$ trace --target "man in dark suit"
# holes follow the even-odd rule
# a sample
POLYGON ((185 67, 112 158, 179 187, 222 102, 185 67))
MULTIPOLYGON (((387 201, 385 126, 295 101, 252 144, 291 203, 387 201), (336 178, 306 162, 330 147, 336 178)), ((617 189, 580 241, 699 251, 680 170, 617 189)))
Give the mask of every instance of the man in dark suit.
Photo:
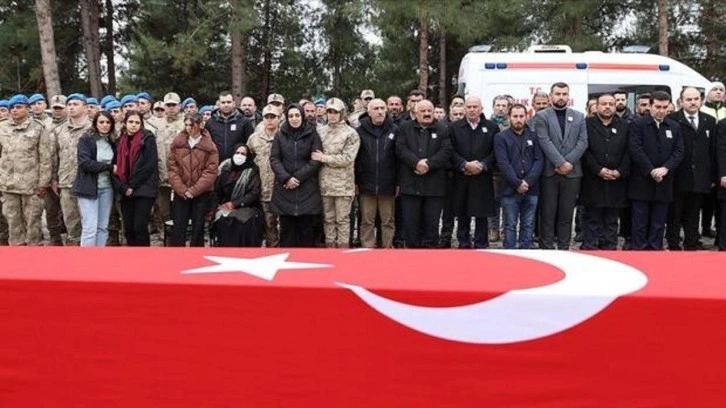
POLYGON ((464 120, 460 120, 450 125, 451 141, 453 152, 451 163, 454 171, 453 182, 453 194, 452 201, 454 212, 458 220, 457 237, 459 248, 472 248, 470 233, 470 223, 471 217, 475 217, 475 227, 474 248, 489 248, 487 217, 493 216, 495 212, 493 177, 493 169, 495 161, 494 142, 495 137, 499 132, 499 126, 483 116, 481 98, 469 96, 465 103, 466 115, 464 120))
POLYGON ((666 236, 669 250, 695 250, 703 248, 699 236, 699 212, 704 195, 710 193, 713 182, 713 154, 718 131, 716 122, 711 116, 699 111, 701 104, 701 98, 699 90, 693 87, 685 87, 681 93, 681 103, 682 109, 668 117, 679 123, 682 132, 684 151, 683 159, 674 172, 674 199, 670 206, 666 236), (683 247, 680 246, 681 239, 680 234, 682 226, 684 233, 683 247))
POLYGON ((618 221, 620 210, 628 206, 627 189, 627 178, 630 172, 630 159, 628 147, 629 123, 615 114, 616 100, 612 94, 602 94, 597 99, 597 114, 587 119, 588 147, 583 157, 583 175, 581 194, 581 200, 585 207, 583 222, 583 242, 581 248, 588 250, 616 250, 618 242, 618 221))
POLYGON ((427 100, 420 100, 414 108, 415 119, 402 124, 396 134, 396 154, 400 163, 399 179, 402 209, 404 214, 404 237, 408 248, 433 248, 438 246, 438 229, 446 188, 446 172, 449 166, 452 149, 447 126, 434 120, 433 113, 433 104, 427 100))
POLYGON ((656 91, 651 94, 650 115, 639 117, 630 124, 630 152, 632 164, 632 170, 629 182, 629 196, 631 200, 632 224, 632 250, 661 250, 669 204, 673 199, 673 172, 683 159, 683 141, 681 128, 677 122, 666 117, 671 98, 667 92, 656 91))
POLYGON ((569 88, 567 84, 559 82, 552 85, 550 95, 552 106, 537 113, 534 122, 535 130, 539 138, 541 148, 546 159, 543 173, 540 196, 540 227, 541 249, 555 249, 555 233, 557 238, 557 249, 568 250, 570 245, 573 213, 579 192, 582 175, 581 158, 587 148, 587 135, 585 119, 583 114, 568 107, 569 99, 569 88))

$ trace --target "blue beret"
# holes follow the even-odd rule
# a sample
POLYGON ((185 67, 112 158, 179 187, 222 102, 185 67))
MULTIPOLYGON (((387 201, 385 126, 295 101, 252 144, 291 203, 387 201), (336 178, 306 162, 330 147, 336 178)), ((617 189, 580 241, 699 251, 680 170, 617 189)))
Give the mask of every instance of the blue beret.
POLYGON ((213 110, 213 107, 210 105, 204 105, 199 111, 200 114, 205 114, 203 113, 210 112, 210 114, 213 110))
POLYGON ((151 97, 149 93, 145 92, 141 92, 136 95, 137 99, 143 99, 151 101, 151 97))
POLYGON ((196 105, 197 103, 194 98, 190 97, 187 97, 182 103, 182 108, 186 108, 188 104, 192 103, 196 105))
POLYGON ((326 101, 324 98, 319 98, 314 101, 314 103, 316 106, 319 105, 325 105, 326 101))
POLYGON ((9 109, 9 101, 7 100, 0 100, 0 107, 7 108, 5 109, 9 109))
POLYGON ((115 100, 112 100, 105 105, 104 110, 109 111, 115 109, 121 108, 121 106, 122 106, 120 102, 115 100))
POLYGON ((103 97, 100 102, 101 106, 105 108, 106 104, 112 101, 114 101, 117 99, 112 95, 107 95, 103 97))
POLYGON ((86 98, 83 94, 79 93, 74 93, 67 96, 66 103, 69 102, 73 100, 78 100, 84 102, 82 103, 86 103, 86 98))
POLYGON ((19 104, 30 105, 30 103, 28 99, 25 95, 19 94, 14 96, 9 100, 8 104, 11 109, 14 106, 19 104))
POLYGON ((44 96, 41 94, 37 93, 32 95, 28 99, 28 103, 31 105, 36 103, 37 102, 46 100, 44 96))
POLYGON ((124 95, 120 101, 121 106, 123 106, 130 103, 137 103, 138 101, 136 95, 124 95))
POLYGON ((99 103, 97 99, 92 97, 90 97, 86 99, 87 106, 88 105, 99 105, 99 103))

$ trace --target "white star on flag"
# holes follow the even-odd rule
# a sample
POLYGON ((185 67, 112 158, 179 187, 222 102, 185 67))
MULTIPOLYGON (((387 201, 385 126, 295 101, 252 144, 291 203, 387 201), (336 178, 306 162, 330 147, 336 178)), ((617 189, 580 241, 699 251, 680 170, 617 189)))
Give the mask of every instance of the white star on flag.
POLYGON ((243 272, 271 282, 279 270, 288 269, 308 269, 329 268, 333 266, 329 264, 304 263, 300 262, 287 262, 286 260, 291 254, 287 253, 273 255, 255 258, 219 257, 217 256, 205 256, 204 258, 218 264, 209 266, 182 271, 182 274, 224 273, 243 272))

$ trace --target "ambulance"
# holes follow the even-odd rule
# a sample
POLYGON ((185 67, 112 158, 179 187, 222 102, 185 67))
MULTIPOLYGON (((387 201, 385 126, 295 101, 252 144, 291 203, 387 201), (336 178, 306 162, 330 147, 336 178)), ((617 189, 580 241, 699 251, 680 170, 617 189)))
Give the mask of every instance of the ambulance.
POLYGON ((604 93, 628 92, 628 106, 633 110, 637 95, 660 90, 668 92, 675 103, 683 87, 694 86, 704 92, 711 83, 696 71, 677 61, 663 56, 645 53, 607 53, 596 51, 573 53, 568 46, 557 45, 533 46, 524 53, 505 53, 489 52, 486 46, 472 47, 462 60, 458 77, 458 94, 481 97, 486 117, 492 114, 493 98, 502 95, 510 95, 518 102, 528 107, 528 116, 532 116, 534 111, 531 105, 533 95, 540 91, 549 93, 551 85, 557 82, 568 83, 570 91, 570 107, 584 113, 588 99, 604 93))

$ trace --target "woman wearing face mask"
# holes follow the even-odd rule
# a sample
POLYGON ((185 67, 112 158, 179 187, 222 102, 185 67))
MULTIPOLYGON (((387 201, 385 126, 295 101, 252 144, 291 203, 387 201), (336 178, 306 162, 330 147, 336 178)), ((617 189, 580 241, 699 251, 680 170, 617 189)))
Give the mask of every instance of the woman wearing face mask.
POLYGON ((190 218, 192 226, 190 246, 199 247, 204 246, 204 231, 205 215, 211 207, 212 194, 217 176, 219 161, 218 149, 214 143, 209 132, 202 128, 203 116, 198 113, 187 113, 184 119, 185 129, 176 135, 172 142, 167 160, 168 179, 174 194, 172 204, 172 211, 173 227, 171 235, 171 246, 185 246, 188 226, 190 218))
POLYGON ((113 182, 115 190, 120 197, 120 204, 126 241, 129 246, 150 246, 150 240, 148 226, 151 209, 157 195, 159 179, 158 168, 158 154, 154 134, 148 130, 144 129, 144 122, 141 114, 132 110, 125 113, 123 125, 117 145, 116 163, 116 170, 113 182))
POLYGON ((275 183, 271 205, 271 210, 279 215, 281 247, 313 247, 315 243, 314 226, 315 218, 322 214, 322 203, 318 175, 321 163, 311 159, 312 153, 323 150, 322 143, 314 125, 304 120, 302 108, 297 104, 291 104, 285 111, 286 122, 281 127, 274 139, 271 150, 270 163, 275 176, 275 183))
POLYGON ((105 111, 100 111, 93 117, 92 128, 79 139, 77 150, 78 169, 76 178, 72 186, 71 193, 77 197, 79 209, 82 221, 81 246, 85 247, 98 246, 105 246, 108 236, 108 224, 114 196, 111 177, 115 167, 113 163, 115 151, 115 146, 112 141, 114 133, 114 120, 111 114, 105 111))
POLYGON ((236 146, 231 160, 225 160, 221 166, 215 189, 218 203, 213 229, 217 242, 217 246, 228 247, 261 247, 265 225, 263 212, 260 204, 261 182, 257 165, 253 161, 252 154, 246 145, 241 144, 236 146))

